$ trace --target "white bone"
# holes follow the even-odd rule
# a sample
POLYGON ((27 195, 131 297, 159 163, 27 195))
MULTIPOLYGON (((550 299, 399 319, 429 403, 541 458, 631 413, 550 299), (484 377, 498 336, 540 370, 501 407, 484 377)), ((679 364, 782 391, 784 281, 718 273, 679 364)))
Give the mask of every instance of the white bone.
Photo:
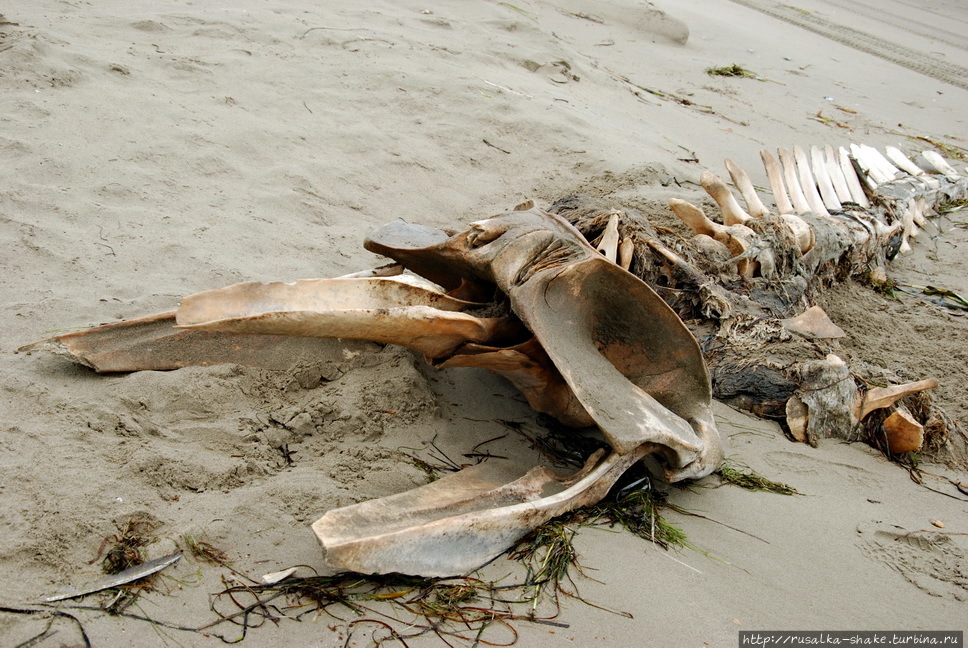
POLYGON ((605 256, 604 257, 613 263, 617 263, 619 239, 618 227, 619 223, 619 216, 617 212, 611 214, 607 225, 603 233, 600 241, 596 249, 605 256))
POLYGON ((867 145, 861 145, 866 152, 873 164, 877 167, 881 174, 887 177, 889 182, 895 180, 901 173, 899 169, 892 164, 888 159, 875 148, 867 145))
POLYGON ((786 188, 784 184, 782 171, 775 157, 766 149, 761 149, 760 154, 774 197, 774 201, 780 214, 794 214, 794 209, 788 197, 786 188))
POLYGON ((798 178, 796 164, 792 154, 787 149, 779 148, 778 153, 783 168, 784 178, 786 182, 794 211, 798 216, 812 211, 805 197, 798 178))
POLYGON ((858 145, 852 143, 850 146, 852 156, 859 164, 864 171, 869 181, 873 186, 886 183, 891 179, 879 169, 874 159, 872 159, 868 151, 869 147, 858 145))
POLYGON ((921 153, 925 160, 931 164, 938 172, 944 175, 950 180, 957 181, 959 177, 955 169, 948 164, 936 151, 926 150, 921 153))
POLYGON ((839 163, 842 170, 853 201, 865 209, 870 209, 870 204, 864 191, 860 181, 852 164, 847 150, 843 147, 839 147, 838 153, 839 163))
POLYGON ((887 157, 902 170, 913 176, 921 176, 925 173, 900 150, 893 146, 886 146, 887 157))
POLYGON ((817 185, 810 168, 810 164, 805 153, 800 146, 795 146, 793 151, 797 166, 802 188, 808 204, 815 213, 822 215, 830 215, 817 189, 817 185))
POLYGON ((848 187, 847 182, 838 161, 837 155, 832 146, 826 145, 824 148, 825 162, 829 176, 837 196, 841 203, 853 200, 848 187))
POLYGON ((827 209, 838 211, 842 210, 842 205, 836 194, 821 150, 816 146, 812 146, 810 150, 813 170, 823 202, 827 209))
POLYGON ((754 218, 760 218, 768 214, 769 210, 765 206, 759 198, 753 185, 747 173, 732 160, 726 157, 725 164, 734 184, 740 192, 746 204, 750 215, 754 218))

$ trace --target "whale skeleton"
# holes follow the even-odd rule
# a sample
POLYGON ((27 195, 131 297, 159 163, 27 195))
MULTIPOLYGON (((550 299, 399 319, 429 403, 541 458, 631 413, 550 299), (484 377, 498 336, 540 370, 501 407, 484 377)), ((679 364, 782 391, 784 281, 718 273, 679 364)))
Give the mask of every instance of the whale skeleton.
POLYGON ((803 359, 782 369, 750 362, 750 352, 791 336, 833 337, 844 334, 810 302, 811 289, 831 276, 860 275, 886 279, 885 262, 908 249, 934 208, 968 195, 968 181, 939 157, 925 152, 914 163, 894 147, 884 156, 871 147, 851 145, 850 149, 825 146, 760 153, 777 208, 773 212, 761 201, 747 173, 729 159, 726 167, 745 204, 745 210, 722 179, 706 171, 700 183, 721 210, 721 223, 708 218, 699 206, 674 198, 669 206, 694 234, 690 239, 665 240, 639 212, 605 207, 582 197, 568 197, 541 210, 531 201, 455 232, 396 222, 376 230, 364 241, 366 249, 394 260, 394 265, 333 279, 239 284, 186 296, 175 310, 38 342, 100 372, 169 369, 226 362, 279 368, 294 341, 321 338, 361 339, 413 348, 435 367, 482 367, 509 379, 535 408, 573 427, 598 426, 612 451, 593 454, 576 474, 562 476, 542 466, 520 471, 494 460, 457 472, 414 490, 329 511, 313 524, 327 568, 372 573, 400 572, 438 577, 465 573, 488 561, 549 518, 601 499, 628 468, 650 454, 660 458, 670 481, 707 476, 721 465, 725 451, 710 410, 713 388, 710 367, 721 377, 756 374, 766 396, 745 403, 783 419, 792 436, 814 443, 837 425, 852 430, 874 410, 894 407, 908 443, 918 444, 918 422, 895 403, 906 396, 938 385, 935 380, 871 389, 858 388, 842 360, 835 355, 803 359), (680 316, 713 321, 716 339, 729 350, 708 361, 680 316))

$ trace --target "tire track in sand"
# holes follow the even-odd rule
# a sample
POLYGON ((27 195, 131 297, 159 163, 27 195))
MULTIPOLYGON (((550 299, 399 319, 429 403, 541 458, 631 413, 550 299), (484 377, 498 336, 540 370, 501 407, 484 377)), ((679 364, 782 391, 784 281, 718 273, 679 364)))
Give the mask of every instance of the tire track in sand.
POLYGON ((733 2, 802 28, 834 41, 957 87, 968 90, 968 68, 947 62, 937 57, 921 52, 855 29, 826 20, 810 13, 805 13, 789 6, 770 4, 757 0, 731 0, 733 2))

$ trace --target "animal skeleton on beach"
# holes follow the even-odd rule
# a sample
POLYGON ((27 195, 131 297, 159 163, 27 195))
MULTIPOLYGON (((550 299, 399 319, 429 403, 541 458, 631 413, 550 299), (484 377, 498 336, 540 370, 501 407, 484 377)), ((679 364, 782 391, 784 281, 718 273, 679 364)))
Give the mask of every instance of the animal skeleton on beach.
MULTIPOLYGON (((889 160, 870 147, 824 148, 762 155, 778 209, 774 214, 760 201, 747 174, 727 159, 727 168, 748 209, 742 209, 723 180, 706 172, 701 183, 722 211, 722 223, 712 221, 696 206, 674 198, 670 207, 695 234, 691 239, 661 237, 644 216, 577 197, 564 198, 543 211, 530 202, 454 233, 400 222, 387 225, 368 236, 365 248, 394 260, 396 265, 352 276, 285 283, 245 283, 187 296, 175 311, 54 338, 58 350, 100 372, 158 369, 223 362, 266 364, 282 336, 357 338, 409 347, 438 367, 480 366, 510 379, 534 408, 572 426, 599 426, 612 452, 593 454, 576 474, 564 477, 539 466, 521 474, 490 460, 404 493, 329 511, 313 525, 330 568, 371 573, 401 572, 439 577, 467 572, 483 564, 549 518, 601 499, 625 470, 648 454, 660 456, 670 480, 704 477, 718 468, 725 454, 710 408, 714 388, 744 380, 746 406, 784 420, 793 437, 813 442, 837 427, 854 431, 874 409, 893 408, 902 397, 937 385, 932 381, 866 390, 856 384, 840 358, 803 356, 781 368, 757 359, 763 347, 800 336, 836 336, 838 328, 810 303, 811 290, 829 278, 864 274, 883 282, 885 262, 907 248, 933 206, 966 197, 968 181, 931 152, 923 154, 917 166, 896 149, 888 149, 889 160), (700 318, 712 325, 706 357, 680 317, 700 318)), ((901 408, 883 423, 892 453, 921 445, 923 424, 901 408)))

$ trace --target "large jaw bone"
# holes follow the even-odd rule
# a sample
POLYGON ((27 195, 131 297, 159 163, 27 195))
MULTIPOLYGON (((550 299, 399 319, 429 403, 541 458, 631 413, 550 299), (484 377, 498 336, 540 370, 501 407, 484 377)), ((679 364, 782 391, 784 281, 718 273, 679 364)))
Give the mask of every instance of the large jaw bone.
POLYGON ((178 327, 239 333, 354 339, 401 345, 433 358, 448 356, 467 342, 498 342, 519 330, 505 318, 478 318, 459 311, 475 305, 440 293, 390 279, 373 278, 369 279, 321 279, 303 280, 292 283, 245 283, 195 294, 183 299, 177 313, 178 327))
POLYGON ((612 453, 603 460, 601 451, 590 457, 583 469, 569 477, 562 477, 545 468, 533 468, 525 472, 494 461, 467 468, 410 491, 329 511, 313 524, 313 529, 323 548, 325 565, 332 569, 372 573, 398 572, 433 577, 452 576, 471 572, 501 553, 530 531, 554 517, 583 506, 598 502, 629 467, 656 448, 647 443, 626 454, 612 453))

